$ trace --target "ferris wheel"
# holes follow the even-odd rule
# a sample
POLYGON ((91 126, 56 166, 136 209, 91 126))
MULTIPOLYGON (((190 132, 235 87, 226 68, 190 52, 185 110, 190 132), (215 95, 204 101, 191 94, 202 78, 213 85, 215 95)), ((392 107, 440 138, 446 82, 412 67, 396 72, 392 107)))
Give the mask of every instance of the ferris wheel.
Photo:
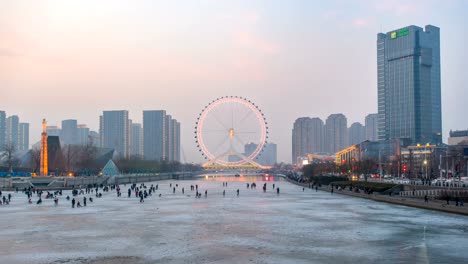
POLYGON ((217 166, 226 167, 242 167, 247 166, 260 168, 264 167, 254 161, 262 152, 268 138, 268 126, 264 115, 260 108, 251 101, 245 98, 236 96, 225 96, 212 101, 203 108, 197 119, 195 130, 195 141, 200 152, 204 158, 208 160, 202 167, 213 167, 217 166))

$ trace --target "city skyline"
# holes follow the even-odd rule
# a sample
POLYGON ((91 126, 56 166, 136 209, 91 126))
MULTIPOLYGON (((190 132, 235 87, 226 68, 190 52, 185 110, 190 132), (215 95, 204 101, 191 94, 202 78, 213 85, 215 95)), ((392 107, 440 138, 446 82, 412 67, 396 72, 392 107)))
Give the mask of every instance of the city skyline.
POLYGON ((45 117, 52 125, 59 125, 61 120, 76 119, 96 132, 99 127, 99 113, 105 110, 126 109, 134 122, 142 124, 141 111, 148 109, 166 109, 181 122, 181 144, 188 161, 202 162, 192 136, 192 127, 200 110, 211 100, 224 95, 242 95, 254 101, 264 110, 270 126, 270 140, 278 144, 278 161, 290 162, 291 144, 291 125, 298 116, 318 116, 323 120, 331 113, 344 113, 348 119, 348 125, 359 121, 362 125, 367 114, 377 112, 377 80, 375 38, 377 34, 410 25, 435 25, 441 29, 441 61, 443 141, 447 142, 448 130, 466 129, 467 119, 459 113, 467 96, 467 77, 462 72, 468 60, 466 53, 460 53, 464 44, 463 10, 467 10, 467 3, 458 0, 442 3, 422 1, 405 2, 397 1, 357 1, 344 4, 297 2, 289 3, 256 1, 229 3, 206 1, 196 4, 187 2, 182 9, 175 3, 140 2, 127 9, 125 2, 92 4, 87 2, 75 3, 58 3, 48 6, 31 2, 13 1, 3 3, 0 12, 0 35, 4 41, 0 45, 0 109, 30 124, 30 144, 40 141, 40 121, 45 117), (198 8, 203 18, 191 12, 192 8, 198 8), (289 111, 279 111, 277 106, 282 106, 289 111), (165 13, 176 14, 170 18, 165 13), (122 25, 123 19, 129 24, 122 25))

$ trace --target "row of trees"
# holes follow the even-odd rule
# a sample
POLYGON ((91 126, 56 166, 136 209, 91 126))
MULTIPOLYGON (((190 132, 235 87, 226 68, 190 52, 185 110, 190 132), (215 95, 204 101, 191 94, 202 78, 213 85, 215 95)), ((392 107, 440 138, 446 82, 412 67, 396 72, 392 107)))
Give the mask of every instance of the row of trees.
MULTIPOLYGON (((75 175, 95 175, 99 173, 105 165, 110 157, 100 158, 98 152, 98 148, 91 143, 86 145, 66 145, 60 149, 49 151, 49 172, 58 175, 67 175, 72 172, 75 175)), ((181 164, 180 162, 154 161, 144 160, 138 157, 133 157, 129 159, 114 160, 117 166, 122 173, 153 173, 177 171, 192 171, 201 170, 200 166, 193 164, 181 164)), ((29 151, 28 155, 25 156, 25 160, 21 161, 17 158, 17 150, 15 145, 8 144, 1 153, 0 160, 3 161, 0 165, 0 170, 11 172, 15 171, 34 172, 39 173, 40 169, 40 148, 34 148, 29 151)))
POLYGON ((378 164, 377 162, 371 159, 367 159, 362 161, 358 161, 351 164, 350 163, 338 164, 334 162, 315 163, 306 165, 301 169, 305 177, 309 177, 329 175, 346 174, 348 175, 352 173, 361 175, 362 173, 366 178, 372 174, 376 173, 376 171, 378 164))

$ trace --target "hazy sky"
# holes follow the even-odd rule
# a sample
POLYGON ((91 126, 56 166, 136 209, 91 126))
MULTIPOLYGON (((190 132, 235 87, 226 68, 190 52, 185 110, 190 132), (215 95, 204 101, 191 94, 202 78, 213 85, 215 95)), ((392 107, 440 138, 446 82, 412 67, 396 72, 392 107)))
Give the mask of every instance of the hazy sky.
POLYGON ((31 144, 40 139, 40 123, 43 117, 48 119, 50 125, 60 125, 60 120, 73 118, 98 131, 99 115, 104 110, 128 109, 134 122, 142 122, 142 110, 164 109, 182 123, 182 148, 187 161, 201 161, 193 139, 193 129, 198 113, 211 100, 224 95, 237 95, 249 98, 262 108, 269 122, 270 130, 270 141, 278 143, 278 160, 290 162, 292 124, 300 116, 321 117, 324 121, 329 114, 341 112, 348 117, 348 126, 353 122, 363 122, 366 114, 377 111, 376 48, 376 36, 378 32, 385 32, 412 24, 420 26, 431 24, 441 28, 442 96, 444 141, 450 129, 468 129, 466 103, 468 96, 468 53, 466 49, 468 41, 468 1, 445 0, 441 1, 401 1, 395 0, 363 1, 268 1, 240 0, 160 1, 77 1, 1 0, 0 5, 0 109, 20 116, 20 121, 31 123, 31 144))

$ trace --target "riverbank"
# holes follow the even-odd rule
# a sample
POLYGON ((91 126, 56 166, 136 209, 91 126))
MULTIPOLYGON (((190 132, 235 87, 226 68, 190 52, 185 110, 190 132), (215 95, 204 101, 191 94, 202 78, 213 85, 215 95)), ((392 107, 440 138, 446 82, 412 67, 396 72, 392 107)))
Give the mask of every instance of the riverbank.
MULTIPOLYGON (((361 198, 368 199, 376 201, 412 207, 430 210, 442 211, 442 212, 459 214, 468 216, 468 207, 455 206, 455 202, 451 201, 449 206, 446 203, 446 201, 436 200, 430 200, 426 203, 421 199, 416 199, 405 197, 374 194, 357 193, 355 192, 344 190, 339 191, 335 189, 334 194, 342 195, 346 195, 361 198)), ((289 182, 293 184, 307 188, 309 188, 309 184, 299 183, 288 178, 284 178, 289 182)), ((330 186, 327 185, 317 188, 322 191, 330 192, 330 186)))

